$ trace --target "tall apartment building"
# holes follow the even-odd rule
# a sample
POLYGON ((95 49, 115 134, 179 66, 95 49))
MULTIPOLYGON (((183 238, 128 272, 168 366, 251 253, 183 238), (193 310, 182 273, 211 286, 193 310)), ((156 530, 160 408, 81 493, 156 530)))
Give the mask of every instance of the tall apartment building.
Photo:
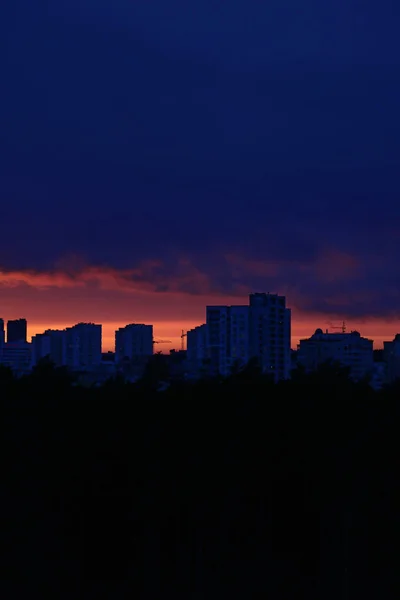
POLYGON ((32 358, 32 366, 36 366, 41 359, 47 358, 51 359, 51 341, 50 336, 43 333, 32 336, 31 346, 32 358))
POLYGON ((49 329, 44 332, 44 334, 50 341, 50 360, 57 366, 63 366, 67 365, 67 330, 55 330, 49 329))
POLYGON ((349 368, 351 377, 357 381, 372 373, 374 364, 373 357, 373 341, 362 337, 359 332, 354 331, 350 333, 324 333, 321 329, 317 329, 313 335, 307 339, 301 339, 298 347, 297 360, 299 364, 305 367, 306 371, 310 372, 317 369, 322 364, 328 361, 335 361, 349 368))
POLYGON ((10 320, 7 323, 7 342, 5 342, 5 332, 3 319, 0 319, 0 363, 10 368, 18 375, 22 375, 29 372, 31 364, 31 345, 27 341, 27 323, 26 319, 10 320))
POLYGON ((224 376, 228 375, 235 365, 243 366, 253 358, 257 358, 263 371, 272 375, 275 381, 286 379, 290 377, 291 355, 290 349, 291 331, 291 314, 290 309, 286 308, 286 297, 275 294, 256 293, 249 296, 249 305, 231 306, 208 306, 206 310, 206 319, 207 353, 213 370, 224 376))
POLYGON ((119 363, 127 359, 131 360, 140 359, 146 359, 153 355, 153 325, 137 324, 130 324, 115 331, 115 354, 116 362, 119 363))
POLYGON ((232 369, 235 364, 246 364, 249 360, 250 356, 249 333, 249 306, 241 306, 207 306, 206 311, 206 332, 207 338, 206 343, 208 356, 212 372, 225 376, 229 375, 232 369))
POLYGON ((263 371, 271 374, 276 381, 289 379, 291 368, 291 310, 286 307, 286 297, 275 294, 255 293, 250 295, 250 356, 259 358, 263 371))
POLYGON ((67 334, 66 330, 54 330, 48 329, 44 333, 33 335, 31 344, 32 348, 32 366, 37 365, 40 360, 47 358, 58 367, 67 365, 67 334))
POLYGON ((191 374, 195 377, 200 376, 205 366, 205 364, 208 358, 207 351, 207 324, 198 326, 191 330, 188 330, 186 335, 187 341, 187 354, 186 354, 188 369, 191 374))
POLYGON ((102 326, 98 324, 88 323, 80 323, 66 329, 66 364, 69 368, 78 369, 97 366, 101 363, 102 337, 102 326))
POLYGON ((16 320, 9 320, 7 323, 7 342, 10 343, 27 342, 27 323, 26 319, 21 318, 16 320))

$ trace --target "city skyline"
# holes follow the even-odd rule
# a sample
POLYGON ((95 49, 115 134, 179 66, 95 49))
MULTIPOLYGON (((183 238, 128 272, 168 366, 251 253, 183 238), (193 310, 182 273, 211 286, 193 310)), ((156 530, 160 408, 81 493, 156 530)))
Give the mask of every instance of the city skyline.
MULTIPOLYGON (((216 375, 226 377, 256 360, 263 373, 267 373, 276 383, 290 379, 294 370, 299 367, 311 373, 329 361, 337 361, 349 370, 349 374, 354 381, 367 379, 374 390, 381 389, 384 384, 395 381, 400 373, 400 334, 396 334, 389 340, 383 342, 383 351, 374 353, 374 340, 366 338, 343 321, 341 325, 330 324, 326 329, 319 328, 300 339, 295 348, 298 352, 291 352, 292 312, 284 295, 267 292, 250 292, 246 303, 230 305, 206 305, 204 323, 186 331, 182 330, 180 338, 182 352, 161 353, 157 347, 156 354, 164 354, 163 360, 169 360, 171 369, 166 371, 173 377, 194 380, 216 375)), ((56 367, 66 367, 79 375, 80 381, 90 385, 100 385, 117 374, 127 380, 137 380, 145 373, 146 367, 154 356, 155 344, 173 343, 172 340, 157 340, 154 335, 153 325, 136 322, 126 324, 114 331, 114 352, 108 352, 103 339, 102 323, 80 322, 61 330, 47 329, 33 336, 31 343, 27 342, 27 320, 21 318, 6 322, 7 340, 5 344, 5 320, 0 318, 0 363, 10 368, 19 376, 29 373, 44 359, 50 359, 56 367)))
POLYGON ((261 598, 298 599, 394 598, 398 575, 398 399, 400 383, 400 12, 392 0, 63 0, 0 0, 0 391, 5 463, 3 474, 4 599, 50 596, 54 600, 117 598, 261 598))
MULTIPOLYGON (((154 334, 154 339, 157 343, 162 342, 154 351, 167 352, 172 349, 180 350, 182 345, 182 330, 186 332, 204 323, 206 319, 206 304, 197 311, 202 314, 199 319, 195 321, 190 320, 170 321, 162 323, 149 319, 129 319, 118 321, 105 321, 91 318, 89 312, 76 313, 83 315, 83 318, 78 318, 67 321, 61 319, 51 323, 44 320, 39 322, 31 322, 27 315, 26 309, 22 314, 17 310, 12 311, 12 317, 4 313, 0 316, 6 326, 8 320, 27 318, 27 338, 30 342, 32 336, 43 333, 46 329, 62 330, 80 323, 97 323, 102 325, 102 352, 115 351, 115 334, 117 330, 133 323, 142 323, 153 326, 154 334)), ((292 314, 291 348, 295 351, 301 339, 309 337, 317 328, 328 329, 331 333, 340 331, 343 321, 342 316, 335 319, 327 319, 323 316, 313 322, 307 318, 296 318, 296 309, 292 307, 288 301, 292 314)), ((398 331, 392 322, 385 322, 383 327, 380 321, 370 322, 357 321, 353 319, 344 319, 347 331, 356 330, 361 332, 363 336, 374 340, 374 348, 379 349, 383 348, 383 342, 391 339, 398 331)), ((248 300, 248 293, 242 297, 231 298, 232 302, 223 303, 213 302, 209 305, 231 306, 246 304, 248 300)))
POLYGON ((399 237, 398 166, 400 162, 400 105, 398 23, 387 0, 360 9, 350 2, 304 2, 300 14, 296 2, 250 3, 240 0, 218 4, 210 0, 166 1, 54 0, 50 7, 27 0, 16 0, 1 9, 0 35, 6 47, 2 57, 3 107, 0 172, 3 228, 0 237, 0 312, 10 318, 26 315, 32 334, 46 327, 61 327, 89 319, 103 323, 107 346, 116 327, 135 320, 154 324, 156 337, 171 339, 178 348, 180 332, 203 322, 203 305, 241 303, 249 290, 276 291, 286 296, 293 310, 293 340, 346 318, 349 326, 380 342, 400 329, 399 237))

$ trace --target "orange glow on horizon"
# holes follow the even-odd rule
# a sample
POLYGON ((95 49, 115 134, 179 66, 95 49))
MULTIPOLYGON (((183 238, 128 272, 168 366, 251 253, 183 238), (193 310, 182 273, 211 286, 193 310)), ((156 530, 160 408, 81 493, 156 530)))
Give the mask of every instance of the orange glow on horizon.
MULTIPOLYGON (((239 286, 237 294, 226 295, 213 289, 207 276, 190 266, 187 261, 182 261, 182 270, 174 277, 158 279, 153 270, 158 264, 153 261, 133 270, 118 271, 114 269, 93 267, 40 273, 32 271, 5 272, 0 270, 0 280, 1 298, 0 317, 5 320, 23 317, 27 319, 29 337, 46 329, 63 329, 78 322, 94 322, 103 324, 103 351, 113 350, 115 330, 129 323, 153 323, 155 340, 171 340, 167 343, 156 344, 153 350, 167 352, 173 348, 177 350, 181 349, 181 330, 186 331, 205 322, 205 305, 248 304, 248 292, 239 286), (199 288, 202 293, 185 291, 199 288)), ((288 306, 292 308, 292 348, 296 348, 300 338, 308 337, 319 327, 332 330, 329 324, 341 325, 343 315, 312 314, 296 310, 296 299, 289 290, 281 289, 275 292, 286 294, 288 306)), ((347 319, 347 331, 357 330, 364 336, 374 340, 376 348, 382 347, 383 340, 391 340, 400 329, 400 324, 397 319, 347 319)))
MULTIPOLYGON (((185 332, 205 322, 200 320, 191 322, 177 322, 171 321, 159 322, 148 320, 147 324, 153 324, 155 341, 164 341, 169 343, 154 344, 154 352, 168 352, 172 349, 181 350, 181 330, 185 332)), ((363 323, 350 322, 347 331, 356 330, 360 332, 362 336, 374 340, 374 349, 383 348, 383 342, 392 340, 400 328, 396 329, 393 324, 384 321, 370 320, 363 323)), ((323 318, 317 316, 308 316, 308 320, 292 321, 292 336, 291 341, 292 349, 296 349, 300 339, 310 337, 319 326, 324 330, 328 328, 329 332, 337 332, 341 329, 333 329, 328 326, 322 328, 323 318)), ((93 322, 102 323, 103 352, 114 351, 116 329, 125 326, 128 322, 102 322, 93 318, 93 322)), ((33 335, 43 332, 47 329, 63 329, 76 323, 78 321, 63 323, 34 323, 28 321, 28 340, 33 335)), ((186 336, 183 343, 186 350, 186 336)))

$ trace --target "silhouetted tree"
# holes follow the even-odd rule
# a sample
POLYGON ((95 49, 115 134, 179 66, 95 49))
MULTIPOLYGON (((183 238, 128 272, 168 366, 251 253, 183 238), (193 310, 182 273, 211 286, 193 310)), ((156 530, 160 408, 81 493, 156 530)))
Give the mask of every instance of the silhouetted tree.
POLYGON ((398 522, 397 465, 399 453, 398 427, 400 412, 397 388, 378 393, 349 379, 348 372, 333 364, 324 366, 314 375, 297 370, 292 380, 275 386, 253 362, 225 379, 175 383, 163 394, 157 392, 160 382, 169 379, 163 355, 155 355, 140 385, 111 381, 99 389, 85 389, 67 382, 60 384, 59 371, 45 361, 28 377, 15 380, 10 372, 0 369, 0 405, 5 467, 2 472, 3 539, 8 548, 4 564, 9 586, 7 597, 16 597, 16 581, 20 580, 19 594, 49 589, 54 597, 129 597, 222 598, 248 598, 252 597, 330 599, 358 597, 391 598, 396 587, 398 522))

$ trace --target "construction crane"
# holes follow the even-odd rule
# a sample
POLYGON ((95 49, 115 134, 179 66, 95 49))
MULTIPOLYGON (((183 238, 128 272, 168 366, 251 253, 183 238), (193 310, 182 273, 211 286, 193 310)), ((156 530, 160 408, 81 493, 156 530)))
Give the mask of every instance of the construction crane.
POLYGON ((170 340, 153 340, 153 344, 157 344, 172 343, 170 340))
POLYGON ((181 349, 183 352, 185 348, 184 347, 184 338, 187 337, 187 332, 185 332, 182 328, 181 335, 181 349))
POLYGON ((330 326, 331 329, 341 329, 342 334, 343 333, 346 333, 346 323, 347 322, 343 321, 341 326, 330 326))

